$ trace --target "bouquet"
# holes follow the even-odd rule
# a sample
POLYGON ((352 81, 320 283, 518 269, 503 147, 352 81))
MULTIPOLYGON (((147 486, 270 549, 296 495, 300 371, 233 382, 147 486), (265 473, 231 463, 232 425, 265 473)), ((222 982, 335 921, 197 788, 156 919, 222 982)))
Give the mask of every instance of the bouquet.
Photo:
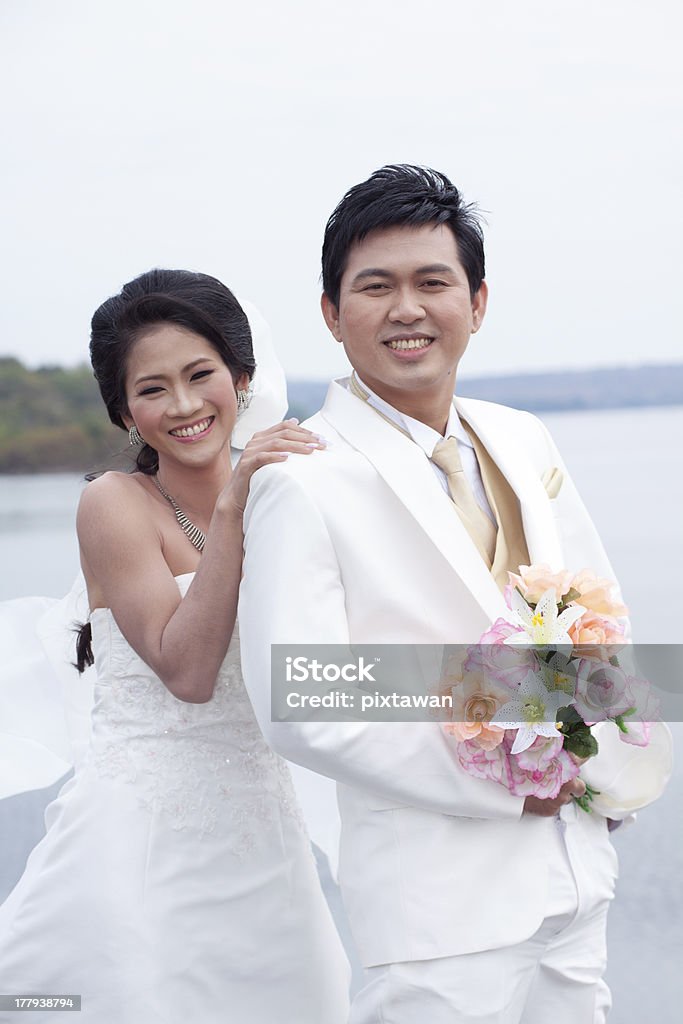
MULTIPOLYGON (((443 728, 455 738, 458 759, 464 770, 473 776, 498 782, 518 796, 555 797, 563 784, 577 776, 584 761, 599 751, 591 726, 608 720, 616 723, 621 741, 641 746, 649 744, 649 723, 658 718, 658 708, 647 681, 632 674, 619 662, 626 645, 626 608, 614 597, 615 585, 586 569, 576 574, 567 571, 553 572, 547 565, 521 566, 518 574, 510 573, 510 583, 504 592, 511 619, 499 618, 482 636, 477 644, 446 659, 441 685, 452 697, 452 719, 443 728)), ((589 787, 577 802, 586 811, 597 792, 589 787)))

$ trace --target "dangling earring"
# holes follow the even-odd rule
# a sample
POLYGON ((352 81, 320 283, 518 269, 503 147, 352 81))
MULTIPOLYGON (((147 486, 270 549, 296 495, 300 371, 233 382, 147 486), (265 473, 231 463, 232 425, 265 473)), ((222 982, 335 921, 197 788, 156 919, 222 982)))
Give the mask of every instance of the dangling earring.
POLYGON ((246 389, 238 389, 236 393, 237 401, 237 415, 238 417, 247 410, 250 404, 253 396, 253 385, 251 381, 246 389))
POLYGON ((138 430, 134 423, 129 429, 129 440, 130 446, 138 446, 142 445, 146 443, 144 439, 138 430))

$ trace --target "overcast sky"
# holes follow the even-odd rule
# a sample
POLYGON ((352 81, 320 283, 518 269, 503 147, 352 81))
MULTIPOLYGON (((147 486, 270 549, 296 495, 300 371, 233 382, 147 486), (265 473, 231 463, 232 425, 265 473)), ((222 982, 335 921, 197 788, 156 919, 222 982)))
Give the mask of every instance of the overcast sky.
POLYGON ((29 364, 78 362, 86 357, 91 311, 126 280, 156 264, 211 272, 258 305, 270 322, 288 375, 324 379, 345 370, 345 359, 325 328, 319 312, 319 255, 325 220, 344 191, 383 163, 403 161, 431 165, 443 171, 486 212, 490 311, 462 366, 472 373, 681 360, 682 291, 680 283, 681 193, 681 6, 679 0, 485 0, 335 0, 240 0, 0 0, 0 101, 2 105, 0 353, 17 355, 29 364))

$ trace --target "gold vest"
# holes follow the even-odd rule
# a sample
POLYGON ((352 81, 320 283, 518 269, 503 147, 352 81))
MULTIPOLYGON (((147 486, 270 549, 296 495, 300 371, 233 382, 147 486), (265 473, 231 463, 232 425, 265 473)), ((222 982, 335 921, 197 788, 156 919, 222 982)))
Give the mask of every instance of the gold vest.
POLYGON ((490 571, 501 592, 509 581, 507 571, 517 572, 520 565, 529 565, 529 554, 524 533, 520 504, 514 491, 470 426, 462 422, 473 444, 486 494, 497 523, 497 532, 494 558, 490 571))

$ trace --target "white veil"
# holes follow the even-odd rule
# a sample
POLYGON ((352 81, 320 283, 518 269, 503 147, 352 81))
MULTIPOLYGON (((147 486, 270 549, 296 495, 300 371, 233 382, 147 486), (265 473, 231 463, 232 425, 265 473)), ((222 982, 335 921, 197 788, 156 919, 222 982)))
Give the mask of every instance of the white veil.
POLYGON ((240 415, 232 435, 232 445, 234 449, 242 450, 255 432, 261 430, 282 420, 288 407, 285 373, 275 353, 269 326, 263 317, 251 303, 239 300, 248 317, 251 330, 256 369, 252 382, 252 398, 249 407, 240 415))

